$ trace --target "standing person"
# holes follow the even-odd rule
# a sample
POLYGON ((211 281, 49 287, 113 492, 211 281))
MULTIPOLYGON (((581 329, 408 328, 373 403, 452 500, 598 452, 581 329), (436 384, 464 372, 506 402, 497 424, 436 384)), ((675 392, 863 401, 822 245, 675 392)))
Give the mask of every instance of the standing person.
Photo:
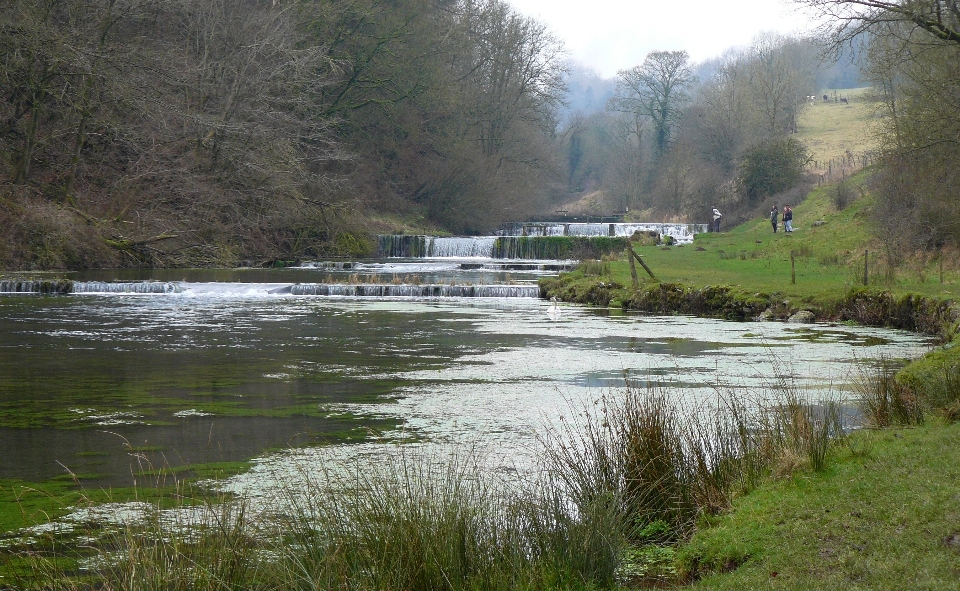
POLYGON ((714 229, 715 232, 720 232, 720 227, 722 215, 717 208, 713 208, 713 219, 715 228, 714 229))
POLYGON ((779 212, 777 207, 775 203, 770 213, 770 219, 774 233, 777 233, 778 223, 778 218, 779 212))
POLYGON ((786 232, 793 232, 792 224, 793 214, 792 209, 789 205, 785 205, 782 220, 783 220, 784 230, 786 232))

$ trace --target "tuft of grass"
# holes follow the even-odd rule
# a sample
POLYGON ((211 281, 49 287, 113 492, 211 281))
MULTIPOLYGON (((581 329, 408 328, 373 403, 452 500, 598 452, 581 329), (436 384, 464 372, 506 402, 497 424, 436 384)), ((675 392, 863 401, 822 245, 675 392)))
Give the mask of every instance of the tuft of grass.
POLYGON ((580 262, 577 268, 584 276, 606 276, 610 275, 610 262, 607 260, 598 260, 588 259, 580 262))
POLYGON ((896 379, 897 370, 888 359, 882 358, 876 365, 872 366, 859 365, 854 384, 857 405, 863 414, 868 425, 873 427, 880 428, 896 425, 918 425, 924 422, 924 405, 921 399, 910 386, 896 379))

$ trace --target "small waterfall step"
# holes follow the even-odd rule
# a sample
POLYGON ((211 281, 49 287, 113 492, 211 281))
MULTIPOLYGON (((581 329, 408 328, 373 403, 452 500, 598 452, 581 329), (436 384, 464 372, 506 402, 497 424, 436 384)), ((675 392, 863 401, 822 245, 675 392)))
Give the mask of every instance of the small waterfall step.
POLYGON ((70 293, 73 286, 73 282, 69 280, 0 280, 0 293, 17 294, 66 294, 70 293))
POLYGON ((178 283, 153 281, 139 282, 114 282, 92 281, 90 282, 74 282, 70 293, 77 294, 100 294, 104 293, 115 294, 156 294, 179 293, 183 291, 178 283))
POLYGON ((628 237, 588 236, 513 236, 445 238, 417 235, 379 235, 377 256, 381 258, 470 259, 485 259, 554 261, 584 258, 597 258, 610 252, 623 251, 628 243, 628 237))
POLYGON ((0 285, 0 293, 15 294, 56 294, 60 295, 75 294, 156 294, 179 293, 183 290, 178 283, 149 281, 125 282, 109 282, 99 281, 83 282, 67 280, 1 280, 0 285))
POLYGON ((423 285, 369 284, 295 284, 289 289, 292 296, 327 296, 372 297, 451 298, 537 298, 541 296, 539 286, 533 285, 449 285, 439 284, 423 285))
POLYGON ((502 263, 461 263, 458 267, 462 270, 479 270, 502 271, 540 271, 555 272, 570 271, 577 267, 578 263, 574 261, 562 262, 558 262, 552 263, 520 263, 516 262, 502 263))
POLYGON ((675 242, 680 244, 692 242, 696 234, 708 232, 708 224, 658 223, 565 223, 543 222, 517 222, 503 224, 499 232, 500 236, 521 236, 538 237, 561 236, 592 236, 629 237, 638 232, 643 233, 655 233, 661 236, 671 236, 675 242))

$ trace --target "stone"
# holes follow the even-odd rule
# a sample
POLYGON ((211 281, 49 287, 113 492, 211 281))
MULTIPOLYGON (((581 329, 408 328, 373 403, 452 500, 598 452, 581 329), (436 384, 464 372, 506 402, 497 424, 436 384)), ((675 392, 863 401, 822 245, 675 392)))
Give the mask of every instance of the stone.
POLYGON ((788 320, 789 323, 806 324, 815 322, 815 315, 811 312, 807 310, 800 310, 791 316, 788 320))
POLYGON ((762 312, 753 319, 756 321, 769 321, 773 319, 773 311, 769 308, 768 308, 762 312))
POLYGON ((705 251, 706 251, 706 249, 702 247, 698 246, 695 250, 700 252, 705 251))
POLYGON ((819 227, 825 225, 827 222, 824 220, 818 220, 811 223, 812 227, 819 227))

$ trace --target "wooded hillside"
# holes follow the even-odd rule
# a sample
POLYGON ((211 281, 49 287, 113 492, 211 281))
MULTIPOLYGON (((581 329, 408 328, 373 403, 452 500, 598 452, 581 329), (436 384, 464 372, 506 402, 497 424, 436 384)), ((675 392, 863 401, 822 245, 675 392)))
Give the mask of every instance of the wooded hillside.
POLYGON ((555 110, 562 97, 562 47, 541 24, 519 15, 497 0, 6 0, 0 3, 0 221, 0 268, 54 268, 109 265, 261 264, 272 259, 364 252, 363 231, 374 229, 376 217, 408 216, 458 232, 487 230, 504 220, 522 217, 544 199, 556 170, 551 144, 555 110))

